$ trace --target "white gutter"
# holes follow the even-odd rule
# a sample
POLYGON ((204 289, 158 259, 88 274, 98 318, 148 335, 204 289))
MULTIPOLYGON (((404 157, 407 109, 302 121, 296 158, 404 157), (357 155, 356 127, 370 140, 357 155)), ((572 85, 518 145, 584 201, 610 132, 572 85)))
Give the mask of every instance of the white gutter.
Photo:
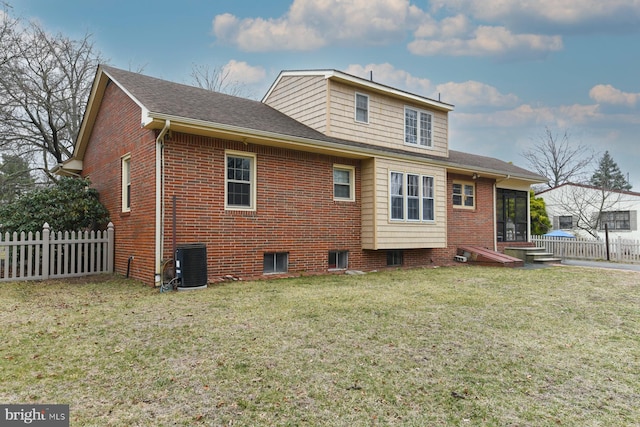
POLYGON ((156 163, 155 174, 155 259, 155 286, 161 285, 162 267, 163 235, 163 194, 164 190, 163 181, 163 152, 164 138, 170 127, 171 121, 167 119, 163 128, 156 139, 156 146, 155 159, 156 163))

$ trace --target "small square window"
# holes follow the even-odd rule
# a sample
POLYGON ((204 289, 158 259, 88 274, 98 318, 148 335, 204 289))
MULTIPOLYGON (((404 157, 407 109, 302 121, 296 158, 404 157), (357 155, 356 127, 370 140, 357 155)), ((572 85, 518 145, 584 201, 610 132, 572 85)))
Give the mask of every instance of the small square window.
POLYGON ((390 250, 388 251, 387 252, 387 266, 401 266, 403 263, 403 251, 401 250, 390 250))
POLYGON ((559 228, 563 230, 569 230, 573 228, 573 217, 571 216, 560 216, 559 219, 559 228))
POLYGON ((265 253, 264 256, 263 267, 263 271, 265 274, 274 273, 283 273, 288 271, 288 252, 279 252, 277 253, 265 253))
POLYGON ((328 266, 329 270, 344 269, 348 269, 348 251, 330 251, 329 253, 328 266))
POLYGON ((471 183, 460 183, 454 182, 452 188, 452 202, 454 207, 473 209, 475 206, 475 185, 471 183))

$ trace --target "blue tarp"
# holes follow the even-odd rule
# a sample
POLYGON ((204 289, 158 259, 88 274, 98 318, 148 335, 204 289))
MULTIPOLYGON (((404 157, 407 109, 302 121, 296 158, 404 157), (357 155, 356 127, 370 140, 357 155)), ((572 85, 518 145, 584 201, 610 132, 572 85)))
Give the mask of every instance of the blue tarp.
POLYGON ((576 238, 575 237, 574 235, 562 230, 554 230, 550 232, 545 234, 544 236, 555 237, 576 238))

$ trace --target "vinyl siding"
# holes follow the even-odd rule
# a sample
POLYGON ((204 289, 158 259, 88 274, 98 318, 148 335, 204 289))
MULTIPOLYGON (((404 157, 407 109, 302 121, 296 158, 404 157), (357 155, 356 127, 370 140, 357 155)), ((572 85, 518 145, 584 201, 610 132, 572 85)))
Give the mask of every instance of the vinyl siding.
POLYGON ((278 110, 300 122, 305 124, 310 127, 326 134, 327 123, 326 116, 326 94, 327 80, 320 76, 288 76, 282 78, 277 86, 265 101, 266 104, 278 110))
POLYGON ((398 148, 419 153, 426 153, 444 157, 448 156, 448 117, 446 112, 426 109, 422 106, 409 104, 397 99, 377 93, 358 90, 342 83, 330 82, 329 89, 330 115, 328 119, 329 125, 325 133, 330 136, 345 139, 391 148, 398 148), (404 107, 407 106, 432 113, 432 135, 433 147, 428 148, 416 147, 404 144, 404 107), (369 96, 369 124, 364 124, 355 121, 355 92, 369 96))
POLYGON ((447 243, 447 231, 446 208, 447 198, 446 187, 447 181, 445 169, 428 165, 409 163, 378 158, 363 164, 362 197, 363 216, 362 221, 362 243, 364 249, 406 249, 429 248, 445 248, 447 243), (391 171, 423 175, 433 176, 435 188, 435 222, 399 222, 390 220, 389 205, 389 176, 391 171))

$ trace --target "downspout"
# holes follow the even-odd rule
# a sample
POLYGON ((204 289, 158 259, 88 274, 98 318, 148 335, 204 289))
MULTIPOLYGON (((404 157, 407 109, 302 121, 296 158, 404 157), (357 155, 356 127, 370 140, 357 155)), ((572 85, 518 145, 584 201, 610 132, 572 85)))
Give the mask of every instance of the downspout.
POLYGON ((170 127, 170 120, 167 119, 163 128, 158 135, 156 139, 156 145, 155 160, 156 164, 155 171, 155 256, 155 286, 161 286, 162 266, 163 234, 163 205, 164 187, 163 183, 164 175, 163 152, 164 138, 170 127))
POLYGON ((493 235, 494 239, 494 251, 498 252, 497 235, 497 184, 495 181, 493 184, 493 226, 494 230, 493 235))

